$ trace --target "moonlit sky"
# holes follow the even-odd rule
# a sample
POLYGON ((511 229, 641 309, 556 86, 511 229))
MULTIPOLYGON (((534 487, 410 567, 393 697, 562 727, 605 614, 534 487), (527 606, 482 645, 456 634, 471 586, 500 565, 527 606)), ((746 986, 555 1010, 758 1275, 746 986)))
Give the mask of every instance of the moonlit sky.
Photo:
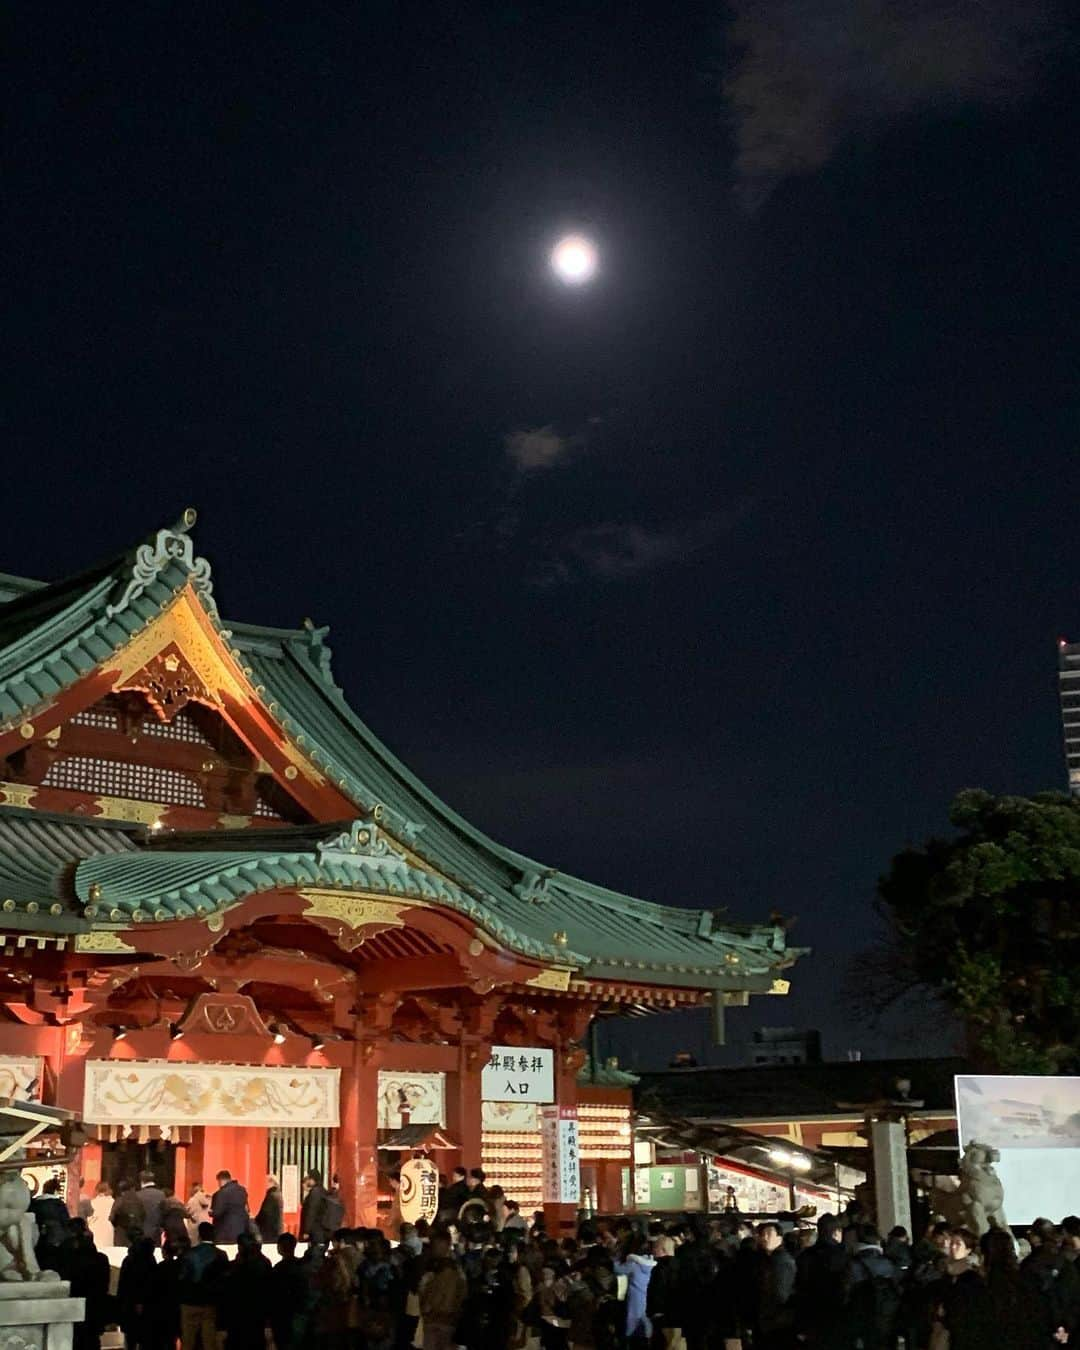
MULTIPOLYGON (((940 827, 958 788, 1029 791, 1065 785, 1055 689, 1055 639, 1078 636, 1078 103, 1074 34, 1055 5, 957 2, 928 23, 927 8, 823 0, 812 25, 796 0, 765 5, 604 7, 353 3, 164 6, 119 2, 103 6, 16 5, 6 47, 4 525, 0 570, 49 577, 75 572, 198 506, 197 546, 211 561, 224 615, 268 624, 330 623, 337 681, 376 732, 455 806, 491 833, 553 866, 668 903, 723 908, 736 920, 797 913, 792 939, 816 950, 793 974, 793 993, 729 1016, 736 1042, 760 1023, 820 1026, 829 1054, 937 1048, 944 1028, 895 1018, 876 1030, 851 1014, 837 991, 847 961, 874 937, 873 886, 895 849, 940 827), (601 264, 587 286, 559 283, 549 253, 567 232, 596 240, 601 264)), ((702 1054, 705 1028, 655 1018, 633 1044, 640 1063, 661 1062, 684 1042, 702 1054)))

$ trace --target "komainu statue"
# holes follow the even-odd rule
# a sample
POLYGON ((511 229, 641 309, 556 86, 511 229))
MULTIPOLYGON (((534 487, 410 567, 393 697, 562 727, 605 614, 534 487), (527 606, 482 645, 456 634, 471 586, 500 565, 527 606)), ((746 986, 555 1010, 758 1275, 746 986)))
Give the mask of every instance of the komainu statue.
POLYGON ((946 1191, 936 1187, 932 1194, 932 1208, 952 1224, 968 1228, 980 1237, 991 1228, 1008 1229, 1004 1208, 1004 1189, 994 1167, 1000 1156, 996 1149, 971 1140, 966 1146, 959 1167, 959 1187, 954 1191, 946 1191))
POLYGON ((31 1195, 25 1180, 16 1172, 0 1173, 0 1282, 57 1281, 60 1277, 52 1272, 40 1270, 35 1255, 36 1222, 29 1210, 31 1195))

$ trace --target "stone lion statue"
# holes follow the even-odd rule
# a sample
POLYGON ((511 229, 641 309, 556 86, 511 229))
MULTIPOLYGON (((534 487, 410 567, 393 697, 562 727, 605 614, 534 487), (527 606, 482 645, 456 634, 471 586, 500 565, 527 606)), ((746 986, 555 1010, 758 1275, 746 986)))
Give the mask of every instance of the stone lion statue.
POLYGON ((40 1270, 35 1255, 36 1222, 29 1210, 31 1195, 27 1184, 17 1172, 0 1173, 0 1282, 55 1281, 60 1277, 53 1272, 40 1270))
POLYGON ((934 1209, 953 1225, 967 1227, 980 1237, 991 1228, 1007 1229, 1008 1225, 1004 1210, 1004 1189, 994 1167, 1000 1156, 996 1149, 971 1140, 966 1146, 959 1165, 959 1185, 955 1191, 946 1191, 936 1187, 932 1194, 934 1209))

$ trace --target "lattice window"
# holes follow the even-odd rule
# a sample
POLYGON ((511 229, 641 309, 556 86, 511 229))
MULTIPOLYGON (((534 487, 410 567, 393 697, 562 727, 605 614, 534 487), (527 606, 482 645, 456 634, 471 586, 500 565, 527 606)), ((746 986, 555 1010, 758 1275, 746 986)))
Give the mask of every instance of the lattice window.
POLYGON ((156 803, 201 807, 205 805, 201 785, 179 771, 134 763, 121 762, 92 757, 72 757, 53 762, 45 776, 43 786, 156 803))
POLYGON ((270 1127, 268 1131, 268 1171, 280 1180, 283 1167, 291 1165, 298 1167, 301 1178, 310 1170, 315 1170, 321 1175, 325 1184, 329 1184, 331 1176, 330 1130, 324 1128, 312 1127, 270 1127))
POLYGON ((163 722, 153 715, 146 716, 140 725, 140 730, 144 735, 156 738, 212 747, 213 743, 204 733, 187 710, 182 710, 168 723, 163 722))
POLYGON ((114 731, 120 729, 120 721, 117 709, 104 703, 100 703, 73 715, 71 719, 72 724, 114 731))

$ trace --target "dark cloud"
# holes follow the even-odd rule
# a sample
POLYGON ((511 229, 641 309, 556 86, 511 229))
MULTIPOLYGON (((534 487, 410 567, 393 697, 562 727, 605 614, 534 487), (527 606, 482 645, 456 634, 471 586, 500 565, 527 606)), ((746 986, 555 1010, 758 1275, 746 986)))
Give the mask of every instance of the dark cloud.
POLYGON ((504 446, 507 456, 518 471, 523 474, 551 469, 566 459, 581 443, 581 437, 562 435, 551 425, 520 429, 505 435, 504 446))
POLYGON ((688 558, 706 548, 750 510, 750 502, 742 502, 729 511, 717 512, 666 529, 655 529, 633 522, 606 522, 574 531, 558 540, 535 578, 537 585, 548 587, 590 578, 608 581, 626 580, 688 558))
POLYGON ((931 106, 953 103, 1006 104, 1031 94, 1063 37, 1063 24, 1053 0, 767 0, 732 0, 730 35, 735 60, 723 82, 723 92, 734 118, 740 198, 749 209, 759 205, 782 179, 821 168, 844 139, 875 134, 889 124, 931 106))

